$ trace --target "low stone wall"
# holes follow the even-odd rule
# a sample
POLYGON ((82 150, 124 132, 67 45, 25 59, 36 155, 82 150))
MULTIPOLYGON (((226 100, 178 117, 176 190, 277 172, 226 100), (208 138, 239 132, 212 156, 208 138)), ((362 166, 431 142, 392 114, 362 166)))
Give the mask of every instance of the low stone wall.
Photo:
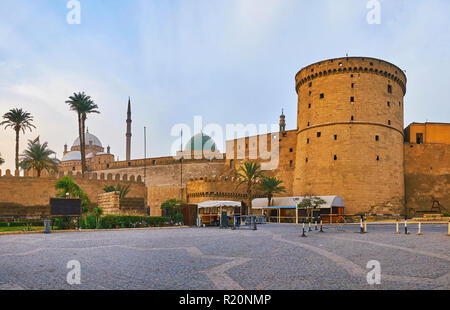
MULTIPOLYGON (((11 206, 24 206, 28 207, 35 206, 48 206, 51 198, 56 197, 56 192, 54 185, 61 175, 54 175, 39 178, 33 177, 14 177, 10 174, 5 176, 0 176, 0 203, 7 204, 11 206)), ((132 181, 118 181, 110 179, 81 178, 80 176, 72 176, 74 180, 89 197, 92 204, 97 204, 98 194, 104 193, 103 188, 107 186, 117 186, 119 183, 125 185, 131 185, 128 197, 144 197, 146 192, 144 183, 132 181)))
POLYGON ((120 192, 112 192, 108 193, 98 194, 98 204, 103 210, 103 215, 134 215, 145 216, 147 212, 146 211, 145 201, 144 198, 126 198, 120 199, 120 192))

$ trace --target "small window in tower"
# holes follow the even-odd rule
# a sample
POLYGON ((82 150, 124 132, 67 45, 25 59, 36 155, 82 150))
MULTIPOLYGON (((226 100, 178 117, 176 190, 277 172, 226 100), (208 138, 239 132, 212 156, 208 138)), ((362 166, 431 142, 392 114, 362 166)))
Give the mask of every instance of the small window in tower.
POLYGON ((105 165, 108 167, 106 168, 110 168, 110 165, 109 164, 105 165))
POLYGON ((308 108, 310 109, 311 108, 311 104, 308 104, 308 108))
POLYGON ((338 135, 334 135, 334 140, 337 140, 338 139, 338 135))
POLYGON ((310 82, 309 85, 309 87, 312 87, 312 82, 310 82))
POLYGON ((391 120, 388 120, 388 125, 391 125, 391 120))
POLYGON ((388 85, 388 93, 392 93, 392 85, 388 85))
POLYGON ((290 153, 294 152, 293 151, 293 148, 290 148, 290 153))
POLYGON ((351 88, 354 88, 354 85, 356 84, 352 83, 351 86, 351 88))
POLYGON ((352 78, 355 76, 352 74, 349 76, 352 78))
POLYGON ((306 157, 306 163, 310 162, 309 161, 308 157, 307 159, 306 157))
POLYGON ((293 161, 291 159, 290 164, 290 168, 294 167, 293 166, 293 161))
POLYGON ((401 102, 399 102, 399 107, 401 107, 401 102))
POLYGON ((311 69, 311 72, 314 72, 314 69, 311 69))
POLYGON ((324 93, 323 93, 321 94, 320 95, 320 99, 324 99, 324 93))
POLYGON ((355 102, 355 100, 353 96, 350 98, 350 102, 355 102))
POLYGON ((379 136, 377 134, 375 137, 376 142, 377 141, 379 141, 379 136))
POLYGON ((310 122, 308 122, 307 124, 308 128, 310 126, 310 122))
POLYGON ((419 144, 423 144, 424 139, 423 138, 423 133, 416 133, 416 143, 419 144))
POLYGON ((373 66, 373 62, 370 62, 370 66, 373 66))
POLYGON ((309 96, 311 96, 312 92, 310 90, 309 92, 309 96))
POLYGON ((338 159, 336 154, 335 156, 334 154, 334 160, 336 161, 338 159))
POLYGON ((389 108, 390 106, 390 102, 388 100, 387 105, 389 108))
POLYGON ((321 137, 321 132, 317 132, 317 137, 321 137))
POLYGON ((354 121, 354 116, 351 116, 351 121, 354 121))
POLYGON ((380 156, 377 156, 377 161, 380 161, 380 156))
POLYGON ((308 137, 307 139, 307 144, 311 143, 310 142, 310 139, 308 137))

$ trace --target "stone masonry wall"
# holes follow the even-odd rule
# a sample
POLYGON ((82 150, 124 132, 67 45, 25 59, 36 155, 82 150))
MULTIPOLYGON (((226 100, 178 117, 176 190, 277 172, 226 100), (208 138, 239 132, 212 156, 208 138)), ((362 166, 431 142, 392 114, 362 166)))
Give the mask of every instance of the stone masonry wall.
POLYGON ((405 155, 405 173, 406 203, 410 212, 415 210, 430 211, 434 201, 439 201, 440 205, 450 213, 450 144, 416 144, 404 143, 405 155))

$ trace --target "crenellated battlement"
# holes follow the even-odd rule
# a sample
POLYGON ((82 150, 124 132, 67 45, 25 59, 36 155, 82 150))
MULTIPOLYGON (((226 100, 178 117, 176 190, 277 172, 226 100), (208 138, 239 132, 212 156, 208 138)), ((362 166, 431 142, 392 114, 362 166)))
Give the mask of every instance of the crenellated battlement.
MULTIPOLYGON (((81 172, 73 173, 71 171, 61 172, 56 172, 52 171, 49 173, 43 173, 39 179, 53 179, 57 180, 67 175, 71 176, 74 180, 81 179, 92 181, 111 181, 127 183, 144 183, 141 175, 116 174, 108 173, 109 174, 101 173, 99 174, 95 172, 93 173, 87 173, 86 177, 82 178, 81 172)), ((31 173, 24 171, 22 176, 17 170, 14 174, 8 168, 3 176, 2 171, 0 168, 0 178, 39 178, 31 173)))
POLYGON ((365 73, 382 76, 397 83, 401 87, 404 96, 406 93, 406 87, 407 79, 405 73, 398 67, 386 61, 374 58, 362 57, 345 57, 321 61, 310 65, 300 70, 296 76, 296 92, 299 93, 299 88, 313 80, 320 78, 338 74, 365 73))

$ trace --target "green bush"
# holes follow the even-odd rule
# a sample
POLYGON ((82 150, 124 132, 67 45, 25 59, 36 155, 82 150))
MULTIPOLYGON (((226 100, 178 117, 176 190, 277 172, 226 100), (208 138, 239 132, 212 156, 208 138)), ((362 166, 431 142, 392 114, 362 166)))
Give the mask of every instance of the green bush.
POLYGON ((159 227, 164 225, 169 222, 169 218, 161 217, 155 217, 133 216, 109 215, 100 218, 99 228, 107 229, 122 228, 131 228, 154 227, 159 227))
POLYGON ((0 223, 0 227, 26 227, 27 225, 27 224, 31 226, 36 226, 40 227, 44 226, 44 223, 41 221, 34 221, 30 222, 12 222, 6 223, 8 222, 2 222, 0 223))
POLYGON ((87 217, 86 215, 86 221, 82 220, 81 219, 80 225, 81 229, 95 229, 96 227, 96 217, 92 215, 88 215, 87 217))

